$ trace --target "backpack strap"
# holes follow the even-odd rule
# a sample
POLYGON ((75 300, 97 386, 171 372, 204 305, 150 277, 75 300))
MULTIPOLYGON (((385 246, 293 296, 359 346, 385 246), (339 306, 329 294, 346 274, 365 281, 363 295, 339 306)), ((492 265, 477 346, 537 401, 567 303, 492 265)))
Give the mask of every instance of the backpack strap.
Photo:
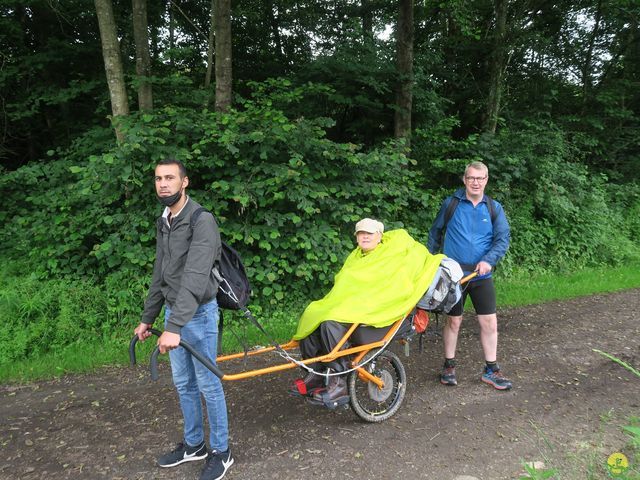
MULTIPOLYGON (((218 336, 218 342, 217 353, 221 354, 222 337, 224 328, 224 318, 223 314, 222 309, 219 309, 219 314, 218 329, 219 329, 218 336)), ((203 207, 198 207, 192 214, 190 220, 190 228, 192 232, 198 219, 201 214, 209 211, 203 207)), ((216 264, 214 262, 214 275, 215 275, 217 268, 216 264)), ((209 212, 210 213, 213 215, 213 213, 209 212)), ((215 221, 215 215, 214 218, 215 221)), ((218 260, 215 261, 218 262, 218 260)))
POLYGON ((460 200, 456 195, 452 195, 449 203, 445 212, 443 230, 446 229, 447 226, 459 204, 460 200))
MULTIPOLYGON (((453 216, 454 213, 459 204, 460 200, 457 196, 450 196, 451 200, 445 212, 444 219, 444 223, 443 230, 446 229, 447 225, 453 216)), ((497 217, 497 212, 494 203, 493 199, 489 196, 485 195, 487 202, 487 206, 490 216, 492 224, 495 224, 497 217)))
POLYGON ((492 224, 493 225, 494 225, 497 217, 497 212, 494 203, 493 199, 490 196, 486 195, 487 201, 487 206, 490 216, 492 224))
MULTIPOLYGON (((207 209, 203 207, 198 207, 192 214, 190 220, 190 228, 193 233, 193 231, 196 223, 200 215, 205 212, 211 213, 212 216, 214 216, 214 220, 216 220, 215 217, 212 212, 211 212, 207 209)), ((216 266, 214 263, 214 268, 216 268, 216 266)), ((217 259, 216 262, 220 262, 217 259)))
POLYGON ((204 212, 208 212, 207 208, 202 207, 198 207, 192 214, 190 220, 190 228, 193 232, 193 230, 198 219, 200 215, 204 212))
MULTIPOLYGON (((196 223, 200 215, 205 212, 211 213, 217 223, 217 221, 214 214, 207 209, 203 207, 198 207, 192 214, 190 220, 190 228, 192 233, 196 223)), ((218 276, 219 276, 218 271, 219 259, 215 260, 213 269, 214 271, 214 275, 219 281, 218 276)))

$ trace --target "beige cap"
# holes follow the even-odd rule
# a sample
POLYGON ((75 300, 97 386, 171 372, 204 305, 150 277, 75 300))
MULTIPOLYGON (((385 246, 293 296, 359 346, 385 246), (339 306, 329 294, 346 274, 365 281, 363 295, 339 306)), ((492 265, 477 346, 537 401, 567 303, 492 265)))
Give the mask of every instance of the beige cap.
POLYGON ((380 222, 376 220, 369 218, 365 218, 359 221, 358 221, 355 227, 355 232, 356 234, 361 231, 369 233, 384 233, 384 225, 380 222))

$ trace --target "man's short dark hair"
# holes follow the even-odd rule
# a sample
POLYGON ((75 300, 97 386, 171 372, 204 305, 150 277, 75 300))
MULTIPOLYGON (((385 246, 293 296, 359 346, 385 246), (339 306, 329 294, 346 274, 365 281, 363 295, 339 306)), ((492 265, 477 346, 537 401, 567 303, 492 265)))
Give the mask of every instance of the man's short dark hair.
POLYGON ((179 169, 179 171, 181 178, 187 177, 187 173, 185 165, 180 161, 174 158, 167 158, 157 162, 159 163, 155 166, 164 165, 177 165, 179 169))

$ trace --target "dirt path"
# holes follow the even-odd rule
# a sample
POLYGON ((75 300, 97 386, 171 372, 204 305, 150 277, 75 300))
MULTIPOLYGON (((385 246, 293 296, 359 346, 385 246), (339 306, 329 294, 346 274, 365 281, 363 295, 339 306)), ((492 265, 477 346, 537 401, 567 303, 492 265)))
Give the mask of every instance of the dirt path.
MULTIPOLYGON (((564 478, 586 479, 585 466, 589 463, 603 467, 609 454, 625 450, 626 437, 620 430, 630 416, 640 416, 640 379, 591 350, 596 347, 640 368, 640 289, 499 312, 500 323, 500 360, 516 387, 508 392, 498 392, 478 380, 482 361, 476 322, 471 317, 464 322, 459 345, 459 387, 442 387, 435 378, 441 363, 442 344, 438 336, 429 337, 423 355, 414 348, 410 357, 402 357, 408 376, 407 396, 397 416, 381 424, 364 424, 349 410, 333 412, 309 405, 285 394, 293 371, 225 384, 235 462, 226 479, 276 479, 394 478, 451 480, 467 474, 482 480, 515 479, 522 470, 521 461, 543 461, 562 468, 564 478)), ((158 383, 149 381, 146 365, 130 368, 110 368, 91 375, 81 375, 20 386, 0 386, 0 479, 196 479, 201 465, 189 464, 168 471, 154 466, 154 457, 181 438, 180 413, 167 366, 162 366, 158 383)))

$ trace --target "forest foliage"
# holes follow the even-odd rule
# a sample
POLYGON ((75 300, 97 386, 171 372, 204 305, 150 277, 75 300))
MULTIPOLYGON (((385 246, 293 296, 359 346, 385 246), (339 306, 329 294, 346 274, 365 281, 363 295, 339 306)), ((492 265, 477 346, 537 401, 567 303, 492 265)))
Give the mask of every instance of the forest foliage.
MULTIPOLYGON (((395 32, 400 2, 342 0, 331 2, 277 0, 237 1, 232 4, 233 102, 226 112, 215 109, 215 85, 205 86, 207 38, 211 22, 210 4, 186 1, 151 2, 147 5, 151 71, 154 109, 138 110, 134 93, 143 80, 137 73, 130 3, 113 1, 131 114, 112 118, 94 4, 86 0, 25 2, 13 0, 0 3, 1 172, 0 247, 14 278, 24 278, 21 289, 34 304, 0 336, 0 363, 27 356, 53 334, 51 348, 74 337, 71 329, 39 325, 37 318, 50 325, 61 311, 86 308, 82 328, 106 335, 117 330, 129 333, 140 312, 155 253, 155 218, 161 211, 154 195, 152 176, 156 161, 170 156, 184 161, 190 173, 190 195, 216 214, 224 238, 241 253, 254 286, 254 304, 263 307, 310 300, 325 291, 353 244, 353 224, 365 215, 381 219, 388 229, 402 227, 423 242, 442 199, 458 187, 465 164, 478 159, 490 166, 488 193, 504 205, 512 228, 512 245, 497 272, 507 276, 520 272, 569 270, 592 265, 617 265, 640 258, 640 186, 638 172, 640 149, 640 6, 633 1, 507 2, 504 32, 497 34, 497 13, 502 0, 416 1, 413 6, 414 39, 412 129, 410 138, 394 138, 395 91, 400 78, 395 61, 395 32), (487 117, 496 80, 501 91, 496 129, 487 128, 487 117), (40 293, 36 285, 52 286, 40 293), (116 141, 114 126, 123 137, 116 141)), ((0 300, 12 313, 17 297, 5 294, 0 300)))

